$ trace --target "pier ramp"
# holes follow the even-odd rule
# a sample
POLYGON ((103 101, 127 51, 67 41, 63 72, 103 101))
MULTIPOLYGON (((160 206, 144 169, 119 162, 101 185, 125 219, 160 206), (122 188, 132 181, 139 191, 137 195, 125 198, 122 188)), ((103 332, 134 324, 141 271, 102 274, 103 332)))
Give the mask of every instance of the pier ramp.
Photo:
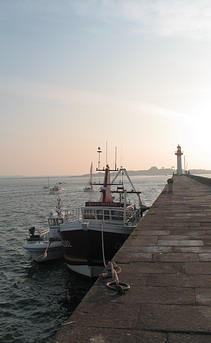
POLYGON ((169 193, 167 185, 151 208, 116 255, 114 259, 123 270, 119 276, 120 281, 129 284, 131 288, 122 295, 108 288, 107 283, 112 280, 99 278, 70 317, 63 325, 52 341, 52 343, 108 343, 112 342, 119 343, 211 343, 211 187, 185 175, 173 177, 173 191, 169 193))

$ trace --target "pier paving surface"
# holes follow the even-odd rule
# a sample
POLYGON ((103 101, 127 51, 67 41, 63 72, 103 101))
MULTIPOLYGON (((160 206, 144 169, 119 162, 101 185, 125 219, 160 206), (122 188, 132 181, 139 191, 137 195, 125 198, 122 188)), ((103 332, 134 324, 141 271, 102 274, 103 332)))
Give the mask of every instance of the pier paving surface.
POLYGON ((105 286, 112 279, 98 279, 68 320, 64 324, 53 339, 51 343, 108 343, 112 342, 119 343, 211 343, 211 188, 187 176, 174 176, 173 193, 168 193, 166 186, 162 192, 134 231, 116 255, 114 259, 122 269, 119 280, 130 285, 130 289, 121 295, 105 286))

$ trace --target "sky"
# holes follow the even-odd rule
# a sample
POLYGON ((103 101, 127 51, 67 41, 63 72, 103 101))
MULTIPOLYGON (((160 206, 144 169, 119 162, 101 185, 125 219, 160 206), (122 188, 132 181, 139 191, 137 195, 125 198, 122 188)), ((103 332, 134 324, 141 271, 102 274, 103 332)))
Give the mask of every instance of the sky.
POLYGON ((211 169, 210 147, 211 139, 211 0, 35 0, 0 0, 0 162, 0 175, 48 176, 59 175, 80 175, 89 172, 91 161, 96 167, 98 162, 97 148, 101 147, 101 167, 108 163, 113 167, 117 150, 117 166, 121 165, 130 170, 139 170, 148 169, 152 166, 168 168, 176 167, 176 147, 180 144, 187 169, 211 169))

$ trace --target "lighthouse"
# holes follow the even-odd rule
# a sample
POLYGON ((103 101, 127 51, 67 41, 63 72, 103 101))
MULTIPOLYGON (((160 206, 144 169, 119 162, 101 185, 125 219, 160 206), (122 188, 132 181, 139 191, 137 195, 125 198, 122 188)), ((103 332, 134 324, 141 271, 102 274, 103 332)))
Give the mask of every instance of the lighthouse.
POLYGON ((181 148, 179 144, 177 147, 177 152, 176 150, 175 154, 177 157, 177 175, 182 175, 182 161, 181 156, 184 154, 181 152, 181 148))

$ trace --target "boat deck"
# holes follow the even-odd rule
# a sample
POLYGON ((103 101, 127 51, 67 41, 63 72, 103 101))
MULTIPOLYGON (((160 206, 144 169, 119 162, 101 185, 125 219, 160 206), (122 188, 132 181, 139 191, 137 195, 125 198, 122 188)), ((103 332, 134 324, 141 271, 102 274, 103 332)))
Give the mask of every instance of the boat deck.
POLYGON ((109 289, 105 284, 112 279, 98 279, 71 316, 61 328, 52 342, 67 343, 83 343, 87 342, 98 343, 114 342, 119 343, 133 343, 137 342, 150 343, 211 343, 211 187, 186 176, 174 176, 173 193, 168 192, 166 187, 126 242, 116 255, 115 260, 122 269, 119 280, 130 285, 130 289, 122 295, 109 289))

